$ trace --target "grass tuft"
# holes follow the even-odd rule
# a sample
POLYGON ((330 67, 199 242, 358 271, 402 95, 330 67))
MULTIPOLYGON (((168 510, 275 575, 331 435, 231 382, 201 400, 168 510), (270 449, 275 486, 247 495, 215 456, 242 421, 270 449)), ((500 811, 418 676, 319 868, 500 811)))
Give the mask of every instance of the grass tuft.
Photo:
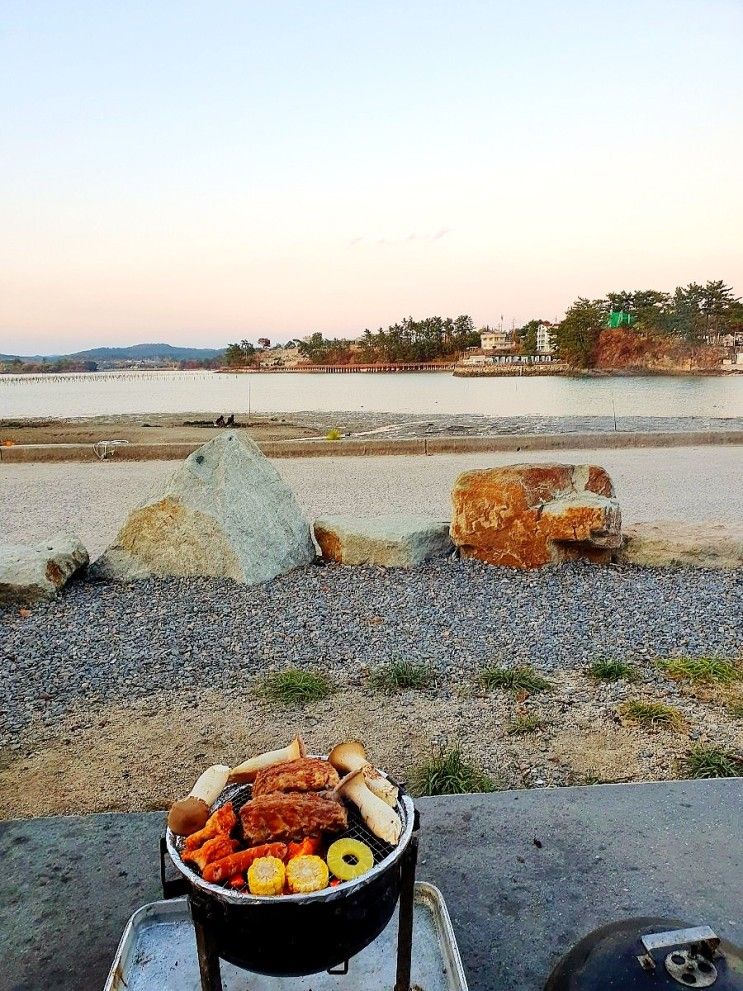
POLYGON ((743 666, 728 659, 710 656, 711 657, 678 657, 659 659, 655 662, 656 667, 661 670, 674 680, 685 680, 697 683, 702 682, 714 682, 722 684, 729 684, 743 678, 743 666))
POLYGON ((422 690, 432 686, 436 683, 436 673, 433 667, 427 663, 407 661, 400 658, 395 659, 371 672, 369 680, 372 686, 380 690, 391 693, 407 690, 422 690))
POLYGON ((261 687, 262 694, 269 700, 288 704, 305 703, 323 700, 334 693, 334 686, 330 678, 325 673, 298 669, 289 669, 267 676, 264 680, 261 687))
POLYGON ((535 732, 545 725, 544 719, 535 714, 523 714, 518 716, 506 726, 506 733, 510 736, 520 736, 535 732))
POLYGON ((429 759, 414 770, 411 775, 411 788, 416 796, 426 796, 490 792, 496 790, 496 783, 477 767, 465 761, 458 749, 446 750, 442 748, 429 759))
POLYGON ((593 679, 598 681, 613 682, 621 680, 634 681, 638 680, 638 674, 636 669, 632 664, 617 660, 597 660, 591 664, 586 673, 593 679))
POLYGON ((743 756, 718 746, 701 744, 691 748, 684 760, 684 767, 686 774, 689 778, 722 778, 743 776, 743 756))
POLYGON ((728 703, 727 710, 731 717, 736 720, 743 720, 743 700, 735 700, 728 703))
POLYGON ((497 689, 507 689, 515 691, 524 691, 532 694, 552 690, 552 683, 537 673, 532 667, 527 665, 511 668, 496 665, 485 668, 480 672, 479 679, 481 686, 488 690, 497 689))
POLYGON ((680 731, 684 729, 685 723, 683 715, 677 708, 661 702, 642 700, 632 700, 624 703, 619 707, 619 711, 628 721, 646 728, 656 729, 662 728, 680 731))
POLYGON ((325 434, 325 439, 329 441, 337 441, 341 440, 343 435, 341 431, 337 428, 332 428, 325 434))

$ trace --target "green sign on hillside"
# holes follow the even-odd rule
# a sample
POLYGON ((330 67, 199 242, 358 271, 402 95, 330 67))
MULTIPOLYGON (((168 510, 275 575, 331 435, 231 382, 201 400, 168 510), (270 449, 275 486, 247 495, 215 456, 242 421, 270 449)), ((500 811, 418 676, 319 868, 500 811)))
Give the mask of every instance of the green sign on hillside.
POLYGON ((634 321, 634 317, 628 312, 622 310, 620 311, 611 311, 608 320, 608 328, 615 329, 624 326, 630 327, 634 321))

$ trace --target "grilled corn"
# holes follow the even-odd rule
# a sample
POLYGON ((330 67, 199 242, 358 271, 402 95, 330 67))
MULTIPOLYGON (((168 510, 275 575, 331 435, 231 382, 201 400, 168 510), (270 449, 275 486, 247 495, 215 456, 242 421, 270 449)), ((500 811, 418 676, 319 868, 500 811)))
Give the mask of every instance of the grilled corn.
POLYGON ((256 859, 250 866, 248 870, 248 884, 250 893, 259 896, 270 896, 279 895, 283 892, 286 874, 283 862, 275 857, 268 856, 256 859))
POLYGON ((290 893, 308 893, 324 889, 328 886, 329 876, 328 866, 322 858, 316 855, 300 855, 289 861, 286 870, 287 883, 290 893))

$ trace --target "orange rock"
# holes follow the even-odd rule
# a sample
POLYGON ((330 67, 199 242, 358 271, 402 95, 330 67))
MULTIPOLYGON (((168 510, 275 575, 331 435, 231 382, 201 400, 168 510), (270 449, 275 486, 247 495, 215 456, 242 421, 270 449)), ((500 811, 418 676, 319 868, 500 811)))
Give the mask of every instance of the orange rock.
POLYGON ((602 467, 592 465, 523 464, 466 472, 457 479, 452 494, 454 510, 450 533, 462 557, 479 559, 487 563, 526 569, 570 559, 584 559, 599 563, 608 563, 615 548, 621 545, 621 514, 610 477, 602 467))

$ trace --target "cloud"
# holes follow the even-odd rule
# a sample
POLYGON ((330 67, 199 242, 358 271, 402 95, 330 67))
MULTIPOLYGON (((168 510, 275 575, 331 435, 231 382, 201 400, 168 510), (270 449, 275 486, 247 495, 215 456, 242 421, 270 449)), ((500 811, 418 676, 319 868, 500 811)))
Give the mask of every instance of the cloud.
POLYGON ((445 237, 451 232, 451 228, 447 227, 441 227, 433 232, 425 233, 413 232, 406 236, 398 237, 379 237, 364 235, 355 237, 349 241, 349 247, 354 247, 361 244, 380 245, 385 245, 389 246, 398 245, 414 242, 431 243, 438 241, 445 237))

